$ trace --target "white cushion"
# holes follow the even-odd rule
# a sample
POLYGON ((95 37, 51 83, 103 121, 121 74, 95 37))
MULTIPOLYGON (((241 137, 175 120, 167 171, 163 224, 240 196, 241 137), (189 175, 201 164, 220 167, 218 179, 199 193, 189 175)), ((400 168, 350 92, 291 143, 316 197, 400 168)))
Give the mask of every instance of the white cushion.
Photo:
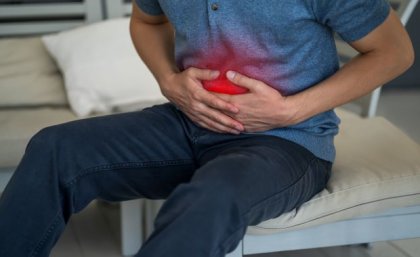
POLYGON ((56 60, 64 75, 66 90, 71 107, 78 116, 86 116, 95 112, 108 112, 117 107, 128 105, 132 106, 143 101, 154 101, 164 99, 154 78, 136 53, 129 34, 129 18, 121 18, 102 22, 51 35, 47 35, 42 38, 48 50, 56 60))
POLYGON ((420 146, 408 137, 392 124, 383 118, 363 119, 354 114, 339 110, 338 113, 342 121, 340 132, 335 141, 337 152, 337 157, 333 167, 332 176, 328 184, 327 188, 297 209, 248 228, 248 234, 269 234, 278 232, 298 229, 380 212, 388 209, 416 205, 420 205, 420 146))

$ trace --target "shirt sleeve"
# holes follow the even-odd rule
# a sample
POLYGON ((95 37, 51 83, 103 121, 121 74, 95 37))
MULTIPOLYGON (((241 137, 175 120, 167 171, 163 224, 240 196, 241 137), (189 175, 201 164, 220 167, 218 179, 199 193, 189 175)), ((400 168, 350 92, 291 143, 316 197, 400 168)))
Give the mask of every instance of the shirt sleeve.
POLYGON ((372 31, 378 26, 383 23, 388 16, 390 11, 390 4, 385 0, 312 0, 312 5, 314 13, 318 21, 319 22, 329 27, 340 35, 345 41, 350 42, 360 39, 372 31))
POLYGON ((158 1, 159 0, 135 0, 136 3, 139 8, 146 13, 152 15, 160 15, 164 14, 164 13, 158 1))

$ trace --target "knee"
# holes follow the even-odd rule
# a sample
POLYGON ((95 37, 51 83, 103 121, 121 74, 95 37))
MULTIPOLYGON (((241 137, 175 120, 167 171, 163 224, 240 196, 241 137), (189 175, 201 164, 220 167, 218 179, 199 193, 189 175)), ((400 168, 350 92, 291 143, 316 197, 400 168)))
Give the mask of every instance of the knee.
POLYGON ((30 140, 27 146, 26 151, 34 151, 38 153, 46 153, 50 152, 49 150, 53 149, 62 144, 66 138, 66 129, 64 125, 53 125, 55 126, 50 126, 42 129, 33 136, 30 140))
POLYGON ((26 152, 46 152, 41 149, 45 149, 55 145, 56 136, 54 134, 56 133, 55 130, 54 126, 50 126, 52 127, 47 127, 42 129, 39 131, 34 135, 32 137, 27 145, 26 150, 26 152))
MULTIPOLYGON (((26 148, 26 151, 31 151, 40 152, 46 154, 51 154, 53 151, 55 155, 60 154, 63 150, 68 149, 74 149, 74 147, 77 147, 89 145, 89 140, 88 133, 81 128, 74 122, 70 122, 61 124, 49 126, 42 129, 33 136, 30 140, 26 148)), ((70 154, 67 151, 66 154, 70 154)))
POLYGON ((55 158, 57 155, 56 145, 60 137, 60 128, 57 126, 52 126, 43 129, 36 133, 30 140, 26 148, 24 155, 14 173, 15 181, 21 181, 18 183, 27 185, 25 188, 31 187, 36 188, 41 186, 44 187, 47 182, 49 186, 55 184, 58 180, 63 169, 57 168, 57 164, 60 161, 55 158))

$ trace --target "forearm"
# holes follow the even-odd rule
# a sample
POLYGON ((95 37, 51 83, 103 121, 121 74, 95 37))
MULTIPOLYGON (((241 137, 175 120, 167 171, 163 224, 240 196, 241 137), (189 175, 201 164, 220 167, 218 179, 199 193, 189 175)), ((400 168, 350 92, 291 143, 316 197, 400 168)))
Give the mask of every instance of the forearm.
POLYGON ((388 82, 401 74, 411 66, 414 60, 414 53, 412 44, 408 35, 395 12, 391 11, 385 22, 363 38, 357 41, 350 43, 361 54, 354 58, 331 77, 308 89, 291 97, 290 101, 296 109, 295 118, 298 121, 302 121, 317 114, 334 108, 367 94, 376 88, 388 82))
POLYGON ((158 24, 149 24, 132 17, 130 23, 130 32, 133 43, 139 55, 160 84, 166 77, 178 72, 174 58, 174 32, 170 22, 165 22, 158 24))
POLYGON ((332 76, 317 85, 291 97, 297 107, 296 120, 302 121, 315 115, 352 101, 372 91, 376 88, 386 83, 404 72, 412 64, 412 60, 403 56, 396 56, 385 53, 373 51, 357 56, 332 76))

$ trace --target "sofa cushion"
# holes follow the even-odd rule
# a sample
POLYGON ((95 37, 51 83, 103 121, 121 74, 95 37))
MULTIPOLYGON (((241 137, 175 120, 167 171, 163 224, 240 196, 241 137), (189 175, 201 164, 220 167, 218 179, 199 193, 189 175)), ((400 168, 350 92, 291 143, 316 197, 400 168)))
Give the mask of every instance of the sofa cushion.
POLYGON ((72 109, 77 115, 82 117, 94 113, 110 112, 119 107, 126 105, 139 104, 144 101, 151 101, 163 99, 160 89, 153 76, 142 62, 133 45, 129 33, 129 18, 122 18, 105 21, 50 35, 44 36, 43 41, 51 54, 56 60, 64 75, 68 98, 72 109))
POLYGON ((41 129, 47 126, 65 122, 76 119, 76 117, 70 109, 66 108, 36 108, 32 109, 0 110, 0 167, 15 167, 22 157, 27 144, 32 136, 41 129))
POLYGON ((351 218, 357 216, 371 214, 393 208, 420 204, 420 146, 385 119, 379 117, 370 119, 363 119, 353 114, 343 111, 337 111, 342 120, 341 131, 336 138, 337 158, 333 167, 332 176, 326 188, 299 208, 278 217, 248 228, 248 234, 268 234, 277 232, 297 229, 351 218))
POLYGON ((0 40, 0 107, 12 107, 16 106, 23 107, 25 106, 54 105, 66 106, 67 102, 64 89, 62 77, 54 60, 50 57, 43 44, 39 36, 29 38, 13 38, 0 40))

